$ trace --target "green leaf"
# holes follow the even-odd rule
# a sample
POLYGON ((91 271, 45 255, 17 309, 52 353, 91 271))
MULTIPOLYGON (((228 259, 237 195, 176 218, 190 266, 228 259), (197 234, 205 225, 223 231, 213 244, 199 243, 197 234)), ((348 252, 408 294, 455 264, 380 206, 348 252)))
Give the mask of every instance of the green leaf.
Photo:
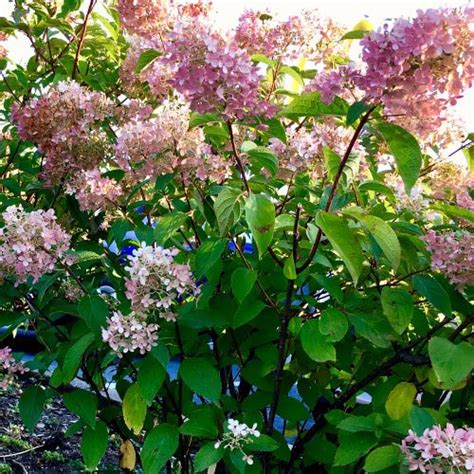
POLYGON ((469 221, 474 223, 474 212, 470 211, 469 209, 457 206, 444 203, 431 204, 431 208, 442 212, 449 217, 453 219, 461 219, 469 221))
POLYGON ((279 401, 277 409, 277 413, 280 417, 289 421, 295 423, 299 421, 305 420, 310 418, 310 414, 303 402, 294 398, 286 396, 282 396, 279 401))
POLYGON ((374 419, 372 418, 361 416, 348 416, 337 425, 337 429, 347 431, 352 433, 365 432, 373 432, 376 428, 376 424, 374 419))
POLYGON ((154 49, 149 49, 140 54, 135 66, 135 73, 138 73, 137 74, 141 72, 153 62, 157 58, 162 55, 162 53, 154 49))
POLYGON ((145 474, 155 474, 159 473, 166 463, 173 455, 177 451, 179 440, 179 433, 176 427, 166 423, 162 423, 151 431, 150 432, 145 439, 140 455, 145 474))
POLYGON ((196 253, 195 264, 195 268, 198 278, 200 278, 204 275, 220 260, 223 253, 227 245, 227 241, 223 239, 215 240, 213 239, 204 241, 199 247, 196 253))
POLYGON ((80 338, 80 339, 69 348, 65 356, 63 364, 63 383, 66 384, 70 383, 75 376, 79 367, 81 363, 82 358, 87 348, 94 340, 94 334, 90 333, 80 338))
POLYGON ((325 337, 328 342, 335 342, 340 341, 344 337, 347 332, 349 325, 346 316, 341 312, 333 308, 328 308, 322 312, 320 319, 319 328, 321 334, 325 337))
POLYGON ((261 301, 253 301, 251 302, 245 302, 240 305, 233 317, 233 328, 237 328, 251 321, 257 317, 265 307, 265 304, 261 301))
POLYGON ((143 399, 150 405, 161 387, 166 377, 166 371, 162 364, 151 354, 148 354, 142 361, 138 369, 137 382, 143 399))
POLYGON ((199 358, 188 358, 182 362, 179 370, 179 374, 184 383, 194 392, 212 401, 218 401, 220 397, 221 388, 221 383, 218 371, 207 359, 199 358))
POLYGON ((384 253, 393 269, 397 270, 399 266, 401 257, 401 247, 397 236, 393 229, 383 220, 378 217, 369 215, 361 215, 355 216, 369 231, 384 253))
POLYGON ((429 342, 428 347, 428 351, 434 371, 439 381, 443 384, 445 388, 453 388, 468 376, 474 367, 474 347, 466 342, 455 344, 446 339, 439 337, 433 337, 429 342))
POLYGON ((336 452, 334 463, 335 466, 344 466, 352 463, 358 460, 377 444, 377 440, 374 434, 361 432, 356 435, 355 437, 353 433, 343 431, 339 433, 339 438, 340 444, 336 452))
POLYGON ((402 334, 406 329, 411 321, 414 309, 414 303, 411 294, 407 291, 401 288, 394 288, 386 286, 382 289, 381 300, 383 311, 393 328, 398 334, 402 334))
POLYGON ((369 453, 366 459, 364 466, 364 470, 369 473, 376 472, 383 470, 391 466, 400 464, 401 458, 401 452, 399 446, 392 445, 388 445, 377 448, 369 453))
POLYGON ((417 391, 415 385, 411 384, 412 383, 401 382, 392 389, 386 401, 385 406, 388 415, 393 419, 398 420, 404 417, 410 413, 417 391))
POLYGON ((343 260, 349 271, 355 284, 356 284, 362 271, 364 258, 359 244, 346 222, 341 218, 333 214, 325 212, 320 212, 316 218, 316 223, 322 230, 327 237, 333 247, 343 260))
POLYGON ((224 187, 217 197, 214 203, 214 209, 218 224, 220 235, 224 236, 231 227, 239 220, 242 210, 242 199, 243 193, 239 190, 227 187, 224 187))
POLYGON ((273 177, 278 172, 278 159, 273 152, 269 149, 265 147, 260 146, 256 146, 246 151, 251 163, 255 163, 259 168, 264 168, 268 170, 273 177))
POLYGON ((102 328, 106 326, 107 318, 109 314, 108 307, 104 299, 96 295, 85 295, 80 301, 78 307, 79 315, 86 323, 90 330, 100 336, 102 328))
POLYGON ((41 417, 47 397, 46 392, 43 388, 37 385, 26 387, 21 395, 18 406, 21 417, 24 424, 31 433, 41 417))
POLYGON ((194 112, 191 115, 189 123, 189 128, 191 129, 201 125, 206 124, 210 122, 219 122, 219 116, 216 114, 211 113, 201 114, 194 112))
POLYGON ((340 116, 346 116, 348 109, 347 103, 343 100, 337 97, 328 105, 321 101, 319 92, 309 92, 296 97, 289 105, 279 112, 279 115, 288 117, 292 119, 309 116, 318 117, 331 115, 340 116))
POLYGON ((232 290, 237 300, 241 303, 250 292, 252 289, 257 279, 257 272, 253 270, 243 267, 237 269, 232 273, 231 280, 231 284, 232 290))
POLYGON ((247 446, 250 451, 269 452, 274 451, 280 447, 277 441, 269 436, 262 433, 259 437, 255 437, 252 439, 252 443, 247 446))
POLYGON ((147 403, 143 397, 138 383, 130 385, 124 397, 122 407, 124 421, 126 425, 134 434, 139 435, 144 423, 147 411, 147 403))
POLYGON ((223 447, 215 448, 213 443, 208 443, 200 448, 195 458, 195 467, 196 471, 202 471, 215 464, 221 460, 224 454, 224 450, 223 447))
POLYGON ((398 171, 405 185, 405 191, 409 194, 412 188, 418 179, 422 163, 422 157, 421 150, 417 141, 410 133, 397 125, 386 123, 380 123, 375 126, 386 142, 390 151, 394 157, 396 162, 398 171))
POLYGON ((81 389, 77 389, 71 392, 66 392, 63 396, 63 400, 66 407, 73 413, 77 415, 88 425, 94 429, 96 425, 96 415, 98 404, 97 397, 92 393, 86 390, 81 389))
POLYGON ((289 280, 295 280, 297 275, 296 272, 295 262, 294 261, 293 256, 289 256, 284 260, 283 273, 285 277, 289 280))
POLYGON ((346 125, 349 126, 353 124, 364 112, 368 111, 370 107, 365 103, 361 101, 353 103, 350 107, 349 107, 346 118, 346 125))
POLYGON ((189 415, 187 421, 180 427, 179 431, 183 434, 196 437, 216 438, 218 434, 218 429, 215 415, 210 406, 205 406, 198 409, 189 415))
POLYGON ((414 289, 418 291, 422 296, 426 297, 431 304, 447 317, 451 316, 452 312, 451 302, 448 294, 439 282, 430 276, 417 276, 412 277, 412 282, 414 289))
POLYGON ((174 212, 160 218, 158 224, 154 230, 154 234, 158 244, 164 245, 174 234, 180 227, 184 225, 187 219, 186 213, 178 212, 174 212))
POLYGON ((328 177, 331 180, 333 180, 337 174, 341 163, 341 159, 339 155, 327 146, 323 146, 323 151, 325 167, 327 171, 328 177))
POLYGON ((418 436, 421 436, 425 430, 425 429, 430 428, 435 424, 435 420, 429 412, 423 408, 413 405, 409 416, 410 422, 412 428, 418 436))
POLYGON ((336 361, 336 352, 334 346, 330 343, 328 343, 325 337, 321 333, 319 327, 319 321, 314 319, 306 321, 303 325, 299 335, 301 340, 302 346, 304 350, 312 360, 317 362, 336 361))
POLYGON ((354 30, 345 34, 341 39, 344 40, 352 40, 357 39, 355 40, 361 39, 369 33, 369 31, 363 30, 354 30))
POLYGON ((253 237, 257 245, 260 257, 261 258, 263 254, 271 243, 272 242, 275 222, 275 208, 272 202, 262 195, 258 195, 251 193, 247 199, 245 207, 246 215, 246 219, 253 237))
POLYGON ((95 470, 106 451, 108 443, 108 430, 106 425, 101 421, 97 421, 95 428, 88 426, 84 431, 81 442, 81 452, 86 466, 88 470, 95 470))

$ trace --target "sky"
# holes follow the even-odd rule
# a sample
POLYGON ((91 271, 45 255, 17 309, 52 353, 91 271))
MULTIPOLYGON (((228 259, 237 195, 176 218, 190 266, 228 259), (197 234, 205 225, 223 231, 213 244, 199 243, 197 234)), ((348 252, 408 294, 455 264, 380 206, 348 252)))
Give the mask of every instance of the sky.
MULTIPOLYGON (((327 16, 345 25, 350 29, 361 20, 367 18, 376 27, 382 24, 386 18, 409 17, 416 15, 416 10, 441 7, 453 7, 466 5, 468 0, 399 0, 395 1, 375 0, 213 0, 214 7, 219 11, 218 19, 224 29, 231 28, 236 22, 241 12, 246 9, 250 8, 263 10, 267 8, 282 16, 295 14, 304 9, 312 9, 317 8, 323 16, 327 16)), ((469 132, 474 131, 474 89, 470 89, 465 96, 455 107, 456 112, 465 123, 469 132)), ((11 38, 7 44, 11 55, 22 64, 30 55, 25 38, 11 38)), ((11 9, 11 3, 6 0, 0 0, 0 15, 6 15, 11 9)))

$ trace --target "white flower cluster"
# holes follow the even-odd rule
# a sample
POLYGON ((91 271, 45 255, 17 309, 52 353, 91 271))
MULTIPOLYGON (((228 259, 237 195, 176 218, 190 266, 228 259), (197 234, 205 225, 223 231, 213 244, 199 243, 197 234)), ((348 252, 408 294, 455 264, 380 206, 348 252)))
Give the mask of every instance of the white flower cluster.
POLYGON ((241 451, 243 455, 242 460, 250 466, 254 463, 252 456, 244 453, 243 448, 246 444, 254 442, 252 441, 251 436, 257 438, 260 436, 260 432, 256 428, 258 424, 255 423, 250 427, 244 423, 240 423, 238 420, 228 419, 227 426, 228 430, 223 434, 222 439, 217 441, 214 445, 215 449, 218 449, 222 445, 224 449, 229 449, 232 451, 236 449, 241 451))

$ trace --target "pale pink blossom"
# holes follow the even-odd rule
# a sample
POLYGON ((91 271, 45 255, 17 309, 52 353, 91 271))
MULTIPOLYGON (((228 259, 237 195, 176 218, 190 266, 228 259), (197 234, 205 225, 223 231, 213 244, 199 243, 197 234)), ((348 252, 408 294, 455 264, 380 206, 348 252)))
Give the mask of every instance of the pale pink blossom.
POLYGON ((115 311, 108 321, 107 327, 102 329, 102 337, 103 341, 107 342, 113 351, 120 357, 125 353, 139 351, 140 355, 150 351, 156 343, 158 336, 157 332, 160 327, 156 324, 148 324, 141 318, 139 318, 133 313, 127 316, 123 315, 120 311, 115 311))
POLYGON ((59 260, 66 264, 71 262, 71 257, 66 255, 69 248, 71 237, 67 232, 63 230, 57 222, 54 210, 50 209, 48 211, 38 210, 26 213, 21 206, 10 206, 1 214, 5 224, 0 230, 0 273, 16 275, 16 284, 27 281, 30 275, 35 283, 44 274, 54 271, 59 260))
POLYGON ((17 362, 12 355, 12 350, 8 347, 4 347, 0 349, 0 389, 4 389, 10 384, 13 379, 14 374, 23 374, 29 370, 21 362, 17 362))

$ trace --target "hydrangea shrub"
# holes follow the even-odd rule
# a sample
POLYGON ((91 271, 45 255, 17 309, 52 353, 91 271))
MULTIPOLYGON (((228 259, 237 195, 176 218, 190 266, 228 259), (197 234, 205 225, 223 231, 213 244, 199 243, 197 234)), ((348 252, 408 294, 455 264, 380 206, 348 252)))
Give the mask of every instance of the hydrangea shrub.
POLYGON ((98 468, 112 434, 121 439, 121 468, 155 474, 162 472, 296 473, 303 472, 474 472, 474 453, 472 392, 474 299, 474 139, 452 110, 474 79, 473 34, 474 8, 435 8, 373 28, 365 20, 350 29, 313 10, 282 19, 268 11, 245 11, 232 29, 223 29, 210 3, 160 0, 81 1, 17 0, 10 18, 0 18, 0 214, 0 388, 6 387, 27 371, 45 381, 24 390, 18 406, 26 427, 32 431, 51 397, 62 397, 67 408, 79 418, 67 434, 81 432, 84 463, 89 471, 98 468), (33 329, 43 349, 27 362, 3 341, 14 341, 18 329, 33 329), (32 56, 23 66, 12 61, 6 41, 12 35, 28 41, 32 56))

